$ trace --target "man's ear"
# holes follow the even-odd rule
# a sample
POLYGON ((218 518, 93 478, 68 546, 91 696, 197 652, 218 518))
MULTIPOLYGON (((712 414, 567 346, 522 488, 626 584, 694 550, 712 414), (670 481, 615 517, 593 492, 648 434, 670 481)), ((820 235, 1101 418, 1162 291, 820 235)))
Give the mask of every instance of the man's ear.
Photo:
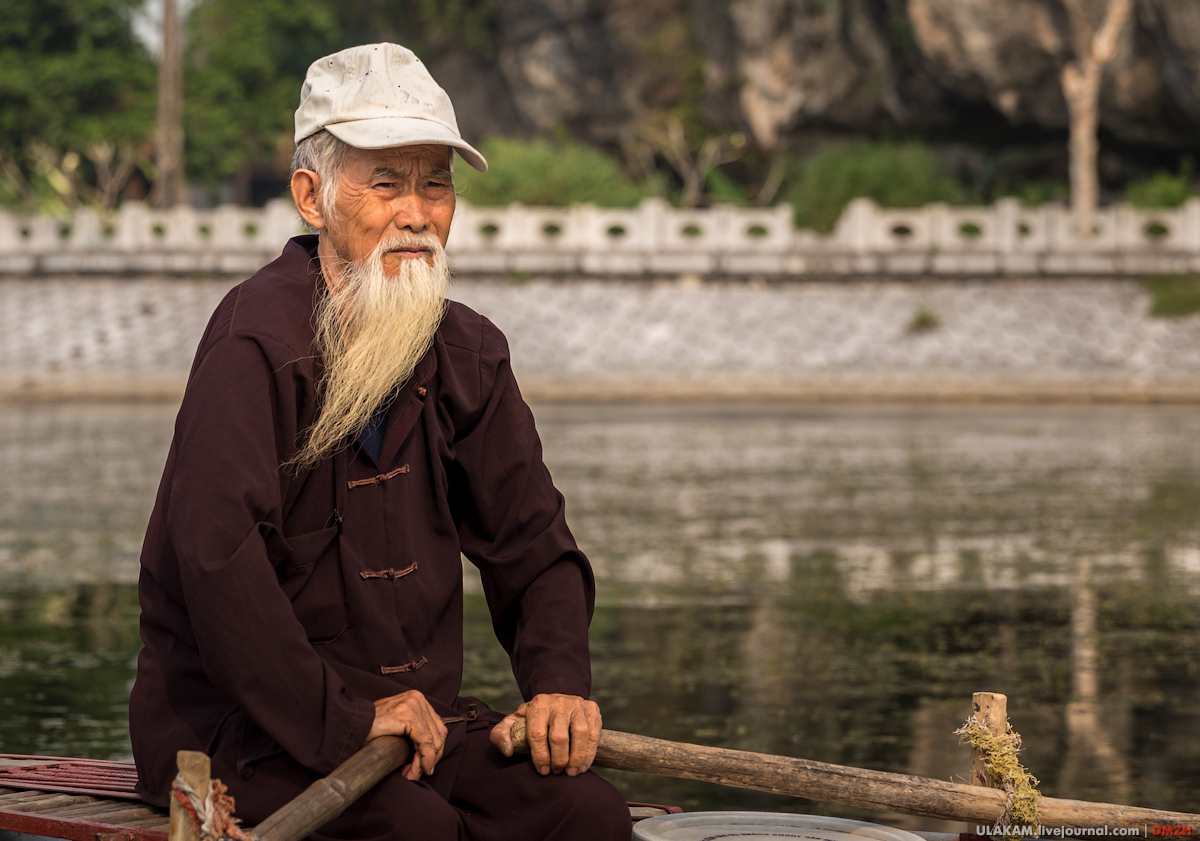
POLYGON ((301 218, 314 230, 323 231, 326 226, 326 220, 319 199, 321 187, 321 176, 314 171, 302 169, 298 169, 292 175, 290 185, 292 195, 295 206, 301 218))

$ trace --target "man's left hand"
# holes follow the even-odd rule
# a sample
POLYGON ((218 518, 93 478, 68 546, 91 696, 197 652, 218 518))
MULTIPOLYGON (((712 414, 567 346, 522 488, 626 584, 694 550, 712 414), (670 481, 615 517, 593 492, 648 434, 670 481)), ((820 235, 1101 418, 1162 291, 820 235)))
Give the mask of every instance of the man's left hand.
POLYGON ((559 694, 542 694, 525 703, 495 726, 490 735, 491 742, 507 757, 513 756, 513 748, 510 733, 514 721, 525 718, 527 736, 534 767, 543 775, 565 772, 572 777, 587 771, 593 762, 602 726, 602 718, 597 703, 578 696, 559 694))

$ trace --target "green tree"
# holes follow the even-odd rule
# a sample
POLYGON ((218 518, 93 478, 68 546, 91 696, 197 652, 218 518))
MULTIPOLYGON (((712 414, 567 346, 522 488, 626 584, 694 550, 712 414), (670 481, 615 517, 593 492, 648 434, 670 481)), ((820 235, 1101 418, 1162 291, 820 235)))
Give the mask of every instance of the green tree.
POLYGON ((130 18, 142 5, 142 0, 7 0, 0 18, 0 166, 0 202, 26 201, 38 205, 55 197, 69 204, 85 183, 94 186, 101 170, 113 164, 111 152, 118 146, 129 149, 142 143, 153 130, 155 63, 144 46, 133 35, 130 18))
POLYGON ((189 173, 193 178, 213 184, 236 173, 243 165, 255 162, 270 162, 286 154, 292 131, 292 114, 298 102, 301 83, 310 61, 340 47, 336 15, 330 0, 205 0, 193 9, 188 21, 188 55, 185 64, 185 124, 189 173))
POLYGON ((427 61, 448 49, 466 49, 486 53, 494 49, 494 0, 364 0, 354 3, 339 3, 334 0, 201 0, 190 14, 188 24, 188 59, 185 66, 187 155, 191 177, 213 185, 247 167, 264 168, 283 176, 293 133, 293 115, 308 65, 319 57, 358 44, 387 40, 405 44, 427 61))
POLYGON ((480 143, 480 150, 489 162, 489 171, 484 175, 463 164, 456 167, 455 182, 463 201, 480 206, 503 205, 513 201, 535 206, 565 206, 582 202, 591 202, 601 206, 629 207, 655 192, 654 185, 633 183, 621 173, 619 163, 599 150, 564 138, 555 143, 537 139, 529 141, 491 136, 480 143))

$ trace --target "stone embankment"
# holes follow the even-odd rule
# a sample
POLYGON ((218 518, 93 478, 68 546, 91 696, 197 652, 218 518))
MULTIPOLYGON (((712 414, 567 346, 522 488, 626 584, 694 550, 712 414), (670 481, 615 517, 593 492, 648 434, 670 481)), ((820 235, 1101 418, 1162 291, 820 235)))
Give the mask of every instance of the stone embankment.
MULTIPOLYGON (((459 280, 452 296, 489 316, 508 335, 515 369, 527 396, 538 399, 862 399, 1200 401, 1200 316, 1172 319, 1150 317, 1150 298, 1136 281, 1120 279, 865 280, 764 282, 700 281, 551 280, 535 278, 523 282, 505 278, 459 280)), ((8 398, 93 397, 179 397, 194 350, 208 317, 234 280, 59 278, 0 280, 0 394, 8 398)))

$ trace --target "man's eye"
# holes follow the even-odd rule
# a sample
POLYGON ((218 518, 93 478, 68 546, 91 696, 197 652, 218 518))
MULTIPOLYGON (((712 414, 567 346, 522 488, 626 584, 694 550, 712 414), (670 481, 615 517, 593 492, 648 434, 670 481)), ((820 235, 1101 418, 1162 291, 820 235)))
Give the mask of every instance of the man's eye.
POLYGON ((389 189, 395 186, 395 182, 379 182, 374 186, 379 189, 389 189))

